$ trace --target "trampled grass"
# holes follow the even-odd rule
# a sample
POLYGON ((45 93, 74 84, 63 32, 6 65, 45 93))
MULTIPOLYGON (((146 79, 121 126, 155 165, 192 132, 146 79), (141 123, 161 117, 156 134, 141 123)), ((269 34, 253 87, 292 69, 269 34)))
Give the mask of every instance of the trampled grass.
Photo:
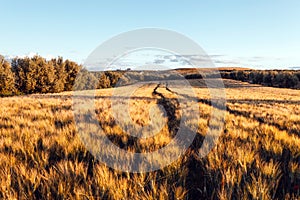
MULTIPOLYGON (((227 105, 224 127, 216 145, 208 155, 203 158, 199 157, 199 151, 209 126, 213 124, 210 116, 213 109, 209 102, 210 92, 202 86, 201 81, 193 80, 193 90, 197 97, 198 113, 190 111, 190 115, 197 115, 198 119, 187 119, 185 126, 196 129, 197 135, 185 154, 171 164, 153 172, 141 173, 133 173, 116 170, 99 161, 86 148, 75 124, 71 92, 56 94, 35 95, 1 98, 0 120, 0 199, 7 199, 298 199, 300 195, 300 95, 299 90, 270 88, 233 81, 225 80, 227 105)), ((192 106, 188 100, 181 105, 175 100, 183 97, 175 93, 175 89, 169 88, 164 84, 150 83, 133 92, 130 99, 126 98, 126 94, 118 93, 112 97, 114 89, 97 90, 95 101, 95 114, 99 124, 89 124, 97 136, 97 126, 100 126, 110 140, 117 146, 129 152, 154 152, 168 145, 175 137, 183 109, 188 109, 192 106), (148 138, 137 138, 130 135, 141 127, 150 127, 142 133, 150 133, 154 130, 158 133, 148 138), (122 110, 127 104, 129 109, 126 114, 122 110), (111 106, 120 105, 116 109, 115 115, 111 106), (125 119, 119 122, 114 118, 125 119)), ((164 155, 156 156, 157 165, 164 160, 164 155)), ((171 153, 181 151, 174 146, 171 153)))

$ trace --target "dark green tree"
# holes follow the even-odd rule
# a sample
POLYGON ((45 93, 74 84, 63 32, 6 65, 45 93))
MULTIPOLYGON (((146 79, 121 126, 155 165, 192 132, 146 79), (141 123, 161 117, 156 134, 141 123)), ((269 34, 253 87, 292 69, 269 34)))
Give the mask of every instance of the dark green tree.
POLYGON ((272 80, 273 78, 271 72, 266 72, 265 74, 264 72, 263 81, 264 85, 271 86, 272 86, 272 80))
POLYGON ((294 74, 290 72, 286 72, 288 73, 285 73, 285 83, 284 87, 289 88, 294 88, 298 83, 299 82, 298 77, 294 74))

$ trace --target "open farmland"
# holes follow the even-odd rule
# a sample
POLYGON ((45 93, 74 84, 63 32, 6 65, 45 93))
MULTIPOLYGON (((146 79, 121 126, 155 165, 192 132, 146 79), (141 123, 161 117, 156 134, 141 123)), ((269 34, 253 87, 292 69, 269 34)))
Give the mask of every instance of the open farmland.
MULTIPOLYGON (((196 129, 196 137, 185 153, 172 164, 152 172, 142 173, 132 173, 118 171, 98 161, 86 148, 82 141, 82 137, 78 133, 74 118, 72 92, 52 94, 37 94, 24 96, 1 98, 0 117, 0 199, 171 199, 298 199, 300 195, 300 96, 299 90, 266 87, 232 80, 224 80, 226 96, 225 124, 216 145, 206 157, 200 157, 198 151, 212 122, 210 118, 212 110, 219 110, 211 105, 209 90, 205 88, 202 80, 194 79, 190 81, 196 96, 195 101, 199 108, 197 115, 199 120, 188 120, 185 125, 196 129)), ((176 99, 185 98, 176 92, 176 88, 169 87, 165 82, 150 83, 136 90, 129 99, 121 95, 112 97, 114 89, 102 89, 96 91, 95 108, 98 123, 109 139, 117 146, 129 152, 153 152, 168 145, 175 136, 183 109, 192 107, 187 100, 180 107, 176 99), (163 120, 154 121, 150 130, 157 129, 158 134, 145 138, 136 138, 123 131, 122 126, 134 132, 137 127, 131 125, 136 124, 142 127, 152 123, 150 119, 160 118, 163 120), (121 122, 121 127, 116 122, 112 110, 112 102, 117 102, 121 105, 129 102, 129 114, 132 120, 121 122)), ((163 162, 164 154, 156 157, 157 162, 163 162)), ((125 113, 120 110, 116 117, 123 118, 125 113)), ((97 133, 97 126, 90 125, 97 133)), ((174 147, 171 152, 180 151, 174 147)))

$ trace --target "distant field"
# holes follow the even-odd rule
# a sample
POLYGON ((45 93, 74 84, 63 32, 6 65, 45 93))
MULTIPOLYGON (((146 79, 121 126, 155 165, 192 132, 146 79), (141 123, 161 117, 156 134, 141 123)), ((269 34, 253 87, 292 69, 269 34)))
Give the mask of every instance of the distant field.
POLYGON ((234 70, 236 71, 251 70, 250 68, 238 67, 220 67, 216 68, 196 68, 198 69, 192 68, 183 68, 175 69, 175 71, 184 75, 185 74, 189 74, 193 73, 198 74, 199 71, 209 71, 213 70, 224 71, 234 71, 234 70))
MULTIPOLYGON (((72 107, 72 92, 68 92, 53 94, 39 94, 4 98, 0 98, 0 199, 146 199, 300 199, 300 90, 267 87, 231 80, 223 80, 226 88, 226 122, 217 144, 205 158, 199 158, 198 153, 211 122, 210 113, 214 108, 210 104, 210 94, 203 81, 199 79, 194 79, 189 82, 193 87, 199 109, 199 121, 187 121, 186 127, 197 127, 197 136, 183 157, 168 166, 156 171, 147 173, 131 173, 121 172, 108 167, 96 160, 92 154, 88 152, 77 134, 72 107)), ((180 86, 173 88, 165 84, 152 82, 134 92, 131 97, 129 113, 133 122, 141 126, 149 125, 150 114, 154 117, 161 114, 159 103, 166 111, 162 120, 166 122, 158 134, 152 137, 138 139, 127 134, 116 124, 112 112, 111 103, 115 101, 126 102, 126 97, 110 98, 115 89, 105 89, 97 90, 95 99, 96 113, 99 124, 106 133, 107 137, 117 146, 131 152, 144 152, 155 151, 167 145, 174 137, 180 120, 182 107, 189 109, 189 101, 180 108, 176 99, 184 98, 176 93, 180 86)), ((117 116, 121 118, 124 113, 120 112, 117 116)), ((157 157, 159 163, 163 157, 157 157)), ((160 125, 158 120, 154 127, 160 125)))

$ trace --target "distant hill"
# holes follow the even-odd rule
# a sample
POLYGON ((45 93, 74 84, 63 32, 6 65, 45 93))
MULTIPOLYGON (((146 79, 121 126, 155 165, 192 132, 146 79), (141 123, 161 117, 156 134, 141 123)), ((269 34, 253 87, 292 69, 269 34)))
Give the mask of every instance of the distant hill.
POLYGON ((198 70, 203 71, 217 70, 222 71, 238 71, 251 70, 250 68, 236 67, 221 67, 217 68, 196 68, 198 69, 192 68, 178 68, 174 70, 181 74, 185 75, 186 74, 190 74, 197 73, 198 70))

